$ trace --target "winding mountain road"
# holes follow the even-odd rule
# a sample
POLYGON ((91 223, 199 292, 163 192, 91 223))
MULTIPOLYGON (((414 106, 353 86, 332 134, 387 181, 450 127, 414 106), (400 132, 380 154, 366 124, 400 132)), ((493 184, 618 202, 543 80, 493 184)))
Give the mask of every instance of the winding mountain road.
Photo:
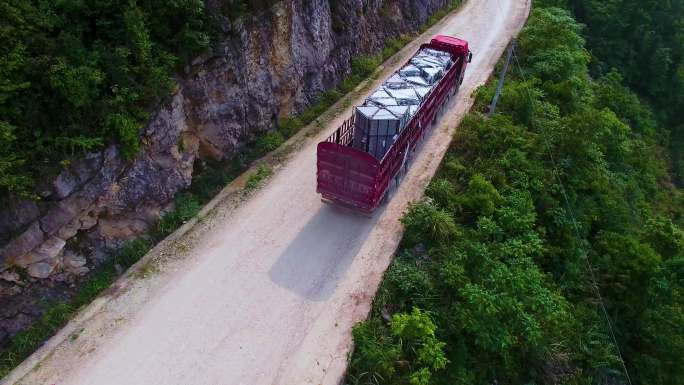
MULTIPOLYGON (((512 36, 517 34, 528 16, 531 0, 470 0, 458 11, 446 17, 400 52, 401 59, 383 69, 373 84, 377 85, 434 34, 448 34, 468 40, 474 55, 458 97, 453 100, 423 145, 404 180, 389 202, 370 219, 322 204, 315 190, 315 146, 352 113, 349 107, 290 157, 264 187, 235 207, 222 202, 185 237, 173 242, 174 248, 159 252, 161 258, 169 259, 156 270, 143 267, 117 282, 111 290, 89 307, 41 349, 1 382, 7 384, 105 385, 110 384, 217 384, 272 385, 338 384, 343 377, 351 344, 351 326, 366 317, 374 294, 400 240, 402 231, 399 219, 408 202, 419 199, 435 171, 460 120, 472 104, 471 93, 487 79, 512 36)), ((351 103, 358 104, 366 94, 351 103)))

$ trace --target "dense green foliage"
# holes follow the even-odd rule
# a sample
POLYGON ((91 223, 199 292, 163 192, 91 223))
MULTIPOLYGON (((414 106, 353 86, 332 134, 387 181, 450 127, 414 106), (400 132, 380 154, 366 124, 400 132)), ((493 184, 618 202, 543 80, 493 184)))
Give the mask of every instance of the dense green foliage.
MULTIPOLYGON (((680 0, 665 1, 659 0, 617 0, 613 1, 597 0, 567 0, 567 3, 574 12, 579 21, 586 24, 587 47, 594 58, 590 68, 594 76, 600 77, 615 69, 619 70, 628 85, 654 106, 659 121, 671 131, 669 143, 673 155, 674 167, 680 183, 684 185, 684 153, 681 149, 684 144, 684 1, 680 0)), ((661 140, 666 144, 669 137, 663 136, 661 140)))
MULTIPOLYGON (((136 154, 140 145, 139 133, 153 107, 169 94, 174 85, 172 78, 174 71, 181 65, 209 46, 212 29, 201 0, 178 0, 162 2, 152 0, 91 2, 67 1, 0 0, 0 38, 3 42, 0 52, 0 201, 10 194, 32 196, 37 181, 52 174, 73 158, 111 143, 118 143, 126 156, 130 158, 136 154)), ((263 150, 272 150, 304 125, 311 122, 344 94, 370 75, 382 60, 392 55, 410 40, 410 35, 389 40, 382 54, 354 57, 351 73, 338 87, 323 94, 318 101, 300 115, 281 122, 278 132, 259 140, 263 150)), ((221 2, 221 14, 234 20, 249 14, 258 14, 274 4, 278 0, 231 0, 221 2)), ((461 2, 455 0, 428 20, 426 26, 435 22, 461 2)))
MULTIPOLYGON (((276 130, 260 136, 233 159, 227 162, 199 162, 191 187, 176 196, 173 209, 165 214, 147 236, 129 242, 109 260, 99 267, 82 282, 69 302, 46 303, 42 318, 29 328, 15 335, 7 346, 0 351, 0 378, 8 373, 39 347, 83 307, 87 305, 102 292, 109 287, 123 269, 130 267, 149 251, 152 246, 163 239, 195 216, 204 204, 214 197, 221 189, 250 167, 253 162, 282 145, 285 140, 316 119, 326 110, 374 72, 384 59, 389 58, 411 40, 411 36, 404 35, 388 40, 380 55, 362 55, 352 59, 351 72, 338 87, 325 92, 308 108, 301 113, 282 122, 276 130)), ((243 191, 248 193, 258 187, 273 172, 268 164, 260 164, 248 178, 243 191)), ((396 329, 398 338, 410 335, 415 320, 425 319, 427 315, 419 312, 413 317, 398 317, 396 329)), ((244 15, 243 8, 250 12, 258 12, 262 6, 273 1, 268 0, 253 6, 242 6, 246 1, 238 0, 230 4, 239 6, 239 12, 229 11, 234 18, 244 15)), ((452 0, 445 8, 431 17, 422 28, 427 28, 460 4, 460 0, 452 0)), ((442 347, 432 336, 415 336, 414 341, 433 341, 435 349, 442 347)), ((0 173, 0 188, 10 186, 3 183, 16 175, 0 173)), ((139 270, 144 277, 155 268, 149 264, 139 270)), ((432 366, 442 367, 439 360, 432 360, 432 366)), ((4 171, 3 159, 0 153, 0 171, 4 171)), ((9 142, 0 142, 0 146, 5 145, 9 146, 9 142)), ((69 338, 79 338, 76 333, 69 338)))
POLYGON ((590 384, 627 383, 616 346, 620 347, 633 384, 684 384, 684 232, 681 228, 684 198, 671 184, 658 119, 623 83, 616 71, 591 81, 589 74, 590 57, 581 34, 582 28, 567 11, 559 8, 536 8, 520 37, 519 47, 495 115, 488 119, 482 114, 494 93, 494 83, 479 89, 474 111, 466 116, 435 179, 430 183, 424 200, 411 206, 404 218, 405 234, 399 254, 386 273, 369 318, 354 329, 355 347, 347 380, 348 384, 590 384), (614 345, 600 305, 599 293, 612 323, 618 344, 614 345), (407 318, 417 325, 410 337, 396 331, 407 318))
POLYGON ((68 0, 58 1, 2 0, 0 6, 0 155, 0 194, 4 195, 9 191, 26 194, 41 174, 77 155, 113 142, 119 143, 125 155, 132 157, 139 147, 139 131, 147 118, 148 111, 172 90, 172 76, 176 67, 209 46, 209 25, 202 0, 158 1, 154 0, 85 2, 68 0))
POLYGON ((234 20, 249 14, 257 15, 276 3, 281 0, 223 0, 221 3, 221 13, 230 19, 234 20))

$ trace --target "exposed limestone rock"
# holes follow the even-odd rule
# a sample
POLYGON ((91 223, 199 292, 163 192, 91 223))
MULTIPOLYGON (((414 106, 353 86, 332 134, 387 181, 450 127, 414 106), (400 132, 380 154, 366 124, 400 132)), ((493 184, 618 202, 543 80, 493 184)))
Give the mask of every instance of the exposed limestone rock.
POLYGON ((37 222, 34 222, 26 231, 16 238, 11 241, 2 249, 0 249, 0 271, 4 266, 5 268, 10 265, 18 258, 24 255, 38 246, 45 240, 45 235, 37 222))
POLYGON ((32 321, 32 317, 28 315, 23 313, 18 313, 10 322, 6 322, 5 329, 10 335, 15 333, 25 328, 30 325, 32 321))
POLYGON ((28 266, 27 272, 31 277, 43 279, 49 277, 56 265, 45 262, 38 262, 28 266))
POLYGON ((3 281, 19 284, 23 284, 21 280, 21 278, 17 272, 11 271, 5 271, 1 273, 0 274, 0 280, 5 280, 3 281))
POLYGON ((97 219, 95 215, 89 213, 85 215, 80 218, 80 229, 86 230, 91 228, 95 226, 97 223, 97 219))
POLYGON ((67 300, 72 286, 89 271, 86 261, 96 266, 111 257, 111 249, 145 232, 158 220, 160 211, 172 203, 175 194, 191 184, 195 161, 210 159, 230 159, 259 134, 277 127, 279 121, 310 106, 321 93, 339 84, 349 73, 351 59, 359 55, 379 52, 387 39, 417 30, 434 11, 444 6, 448 0, 282 0, 264 13, 231 22, 219 14, 223 1, 206 0, 208 10, 217 16, 222 34, 212 52, 195 59, 177 79, 177 88, 166 101, 150 114, 151 118, 142 133, 140 153, 132 160, 125 160, 114 145, 88 155, 65 168, 54 180, 45 180, 35 191, 44 200, 37 202, 13 198, 8 207, 0 207, 0 273, 15 265, 33 277, 22 287, 0 278, 0 343, 41 315, 39 300, 50 299, 67 300))
POLYGON ((75 275, 80 276, 84 275, 89 272, 89 268, 85 266, 87 262, 87 260, 84 256, 69 250, 65 252, 62 261, 65 270, 70 273, 75 275))
POLYGON ((24 268, 37 262, 46 261, 50 264, 55 265, 56 260, 66 243, 63 239, 56 237, 50 237, 49 239, 32 251, 22 256, 15 259, 14 263, 18 266, 24 268))
POLYGON ((128 240, 144 233, 148 228, 148 224, 143 220, 136 218, 129 219, 125 218, 119 219, 100 219, 98 229, 99 234, 103 239, 108 240, 114 239, 121 240, 128 240))
POLYGON ((9 201, 7 205, 0 207, 0 250, 2 245, 6 244, 15 233, 25 227, 40 216, 40 210, 36 202, 26 199, 14 198, 9 201))
POLYGON ((51 237, 45 242, 38 247, 35 251, 36 253, 44 255, 49 258, 53 258, 57 256, 62 250, 66 244, 65 240, 55 236, 51 237))
POLYGON ((65 267, 70 268, 78 268, 84 266, 87 262, 86 258, 81 255, 69 250, 64 253, 63 259, 63 263, 65 267))
POLYGON ((73 220, 82 215, 94 204, 100 200, 109 190, 111 186, 120 176, 121 171, 124 169, 125 162, 120 156, 118 151, 115 146, 111 146, 100 153, 91 155, 90 158, 98 167, 92 166, 98 170, 93 177, 79 190, 70 194, 67 198, 60 201, 43 216, 40 220, 40 227, 46 234, 51 235, 55 233, 64 226, 68 224, 73 220))
POLYGON ((69 268, 68 271, 70 273, 78 276, 82 276, 88 273, 90 270, 88 267, 84 266, 79 266, 81 267, 69 268))
POLYGON ((87 262, 85 257, 72 251, 66 251, 62 259, 63 266, 65 270, 69 273, 79 276, 84 275, 89 272, 89 268, 85 266, 87 262))
POLYGON ((99 163, 100 154, 96 153, 91 153, 82 160, 76 163, 66 170, 59 174, 53 183, 53 186, 55 194, 59 199, 63 199, 67 197, 79 187, 85 183, 96 174, 99 163))
MULTIPOLYGON (((22 288, 20 285, 12 284, 8 284, 4 282, 0 281, 0 296, 8 297, 12 296, 16 296, 22 292, 22 288)), ((2 335, 2 329, 0 329, 0 339, 2 335)))
POLYGON ((20 267, 22 268, 26 268, 30 265, 50 258, 50 257, 43 254, 38 253, 34 252, 30 252, 19 257, 14 260, 14 266, 20 267))
POLYGON ((63 227, 58 230, 57 235, 59 238, 67 240, 75 236, 81 227, 81 223, 80 219, 75 219, 63 227))

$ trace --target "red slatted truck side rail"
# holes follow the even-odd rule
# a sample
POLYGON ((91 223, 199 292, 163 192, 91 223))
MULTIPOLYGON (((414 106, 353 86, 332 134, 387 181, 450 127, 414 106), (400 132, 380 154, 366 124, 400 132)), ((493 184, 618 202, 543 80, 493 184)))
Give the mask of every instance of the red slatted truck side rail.
POLYGON ((372 213, 380 204, 383 198, 388 192, 391 180, 407 165, 410 155, 429 129, 441 107, 458 90, 471 55, 466 41, 449 36, 437 35, 429 43, 421 45, 420 49, 429 48, 450 53, 454 63, 428 95, 381 160, 362 150, 352 147, 352 143, 355 127, 354 116, 345 121, 331 136, 317 145, 317 192, 321 194, 324 201, 353 209, 368 214, 372 213))

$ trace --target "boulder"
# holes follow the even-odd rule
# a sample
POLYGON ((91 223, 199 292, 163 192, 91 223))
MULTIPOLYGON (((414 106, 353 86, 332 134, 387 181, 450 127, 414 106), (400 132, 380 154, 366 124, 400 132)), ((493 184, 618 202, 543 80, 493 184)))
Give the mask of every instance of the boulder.
POLYGON ((55 260, 59 255, 63 249, 66 243, 63 239, 53 236, 30 252, 18 257, 14 259, 14 264, 21 267, 26 267, 37 262, 46 261, 50 261, 51 265, 56 263, 51 260, 55 260))
POLYGON ((13 264, 18 267, 25 268, 34 263, 40 262, 49 259, 50 257, 43 254, 34 252, 32 251, 14 259, 13 264))
POLYGON ((42 279, 48 278, 55 268, 55 264, 44 262, 38 262, 30 265, 27 269, 27 273, 32 277, 42 279))
POLYGON ((13 263, 12 262, 17 258, 27 253, 37 247, 45 241, 45 235, 37 222, 35 222, 25 230, 22 234, 11 241, 2 249, 0 251, 0 266, 13 263))
POLYGON ((5 206, 0 208, 0 247, 10 240, 11 237, 37 219, 40 215, 40 211, 38 206, 34 200, 22 199, 11 197, 5 206))
POLYGON ((55 193, 59 199, 65 198, 71 194, 77 187, 79 182, 75 175, 69 172, 63 172, 57 177, 53 183, 53 186, 55 193))
POLYGON ((67 240, 75 236, 80 228, 81 228, 81 224, 80 220, 74 220, 68 224, 58 230, 57 236, 62 239, 67 240))
POLYGON ((70 250, 67 250, 64 254, 62 258, 63 264, 66 268, 79 268, 85 265, 87 261, 85 257, 70 250))
POLYGON ((13 283, 22 284, 21 278, 19 274, 17 272, 13 271, 5 271, 1 273, 0 274, 0 280, 3 280, 7 282, 13 283))
POLYGON ((90 213, 85 215, 80 218, 80 229, 86 230, 91 228, 95 226, 97 223, 97 218, 95 214, 94 213, 92 214, 90 213))
POLYGON ((121 240, 128 240, 134 238, 143 233, 147 230, 148 225, 144 220, 136 218, 113 218, 111 219, 100 219, 98 225, 98 232, 101 237, 108 240, 114 239, 121 240))
POLYGON ((52 236, 38 247, 35 250, 37 253, 46 255, 50 258, 56 257, 62 250, 66 244, 65 240, 56 236, 52 236))
POLYGON ((72 268, 68 269, 69 272, 73 274, 78 276, 82 276, 88 273, 90 270, 89 268, 85 266, 80 266, 82 267, 72 268))

